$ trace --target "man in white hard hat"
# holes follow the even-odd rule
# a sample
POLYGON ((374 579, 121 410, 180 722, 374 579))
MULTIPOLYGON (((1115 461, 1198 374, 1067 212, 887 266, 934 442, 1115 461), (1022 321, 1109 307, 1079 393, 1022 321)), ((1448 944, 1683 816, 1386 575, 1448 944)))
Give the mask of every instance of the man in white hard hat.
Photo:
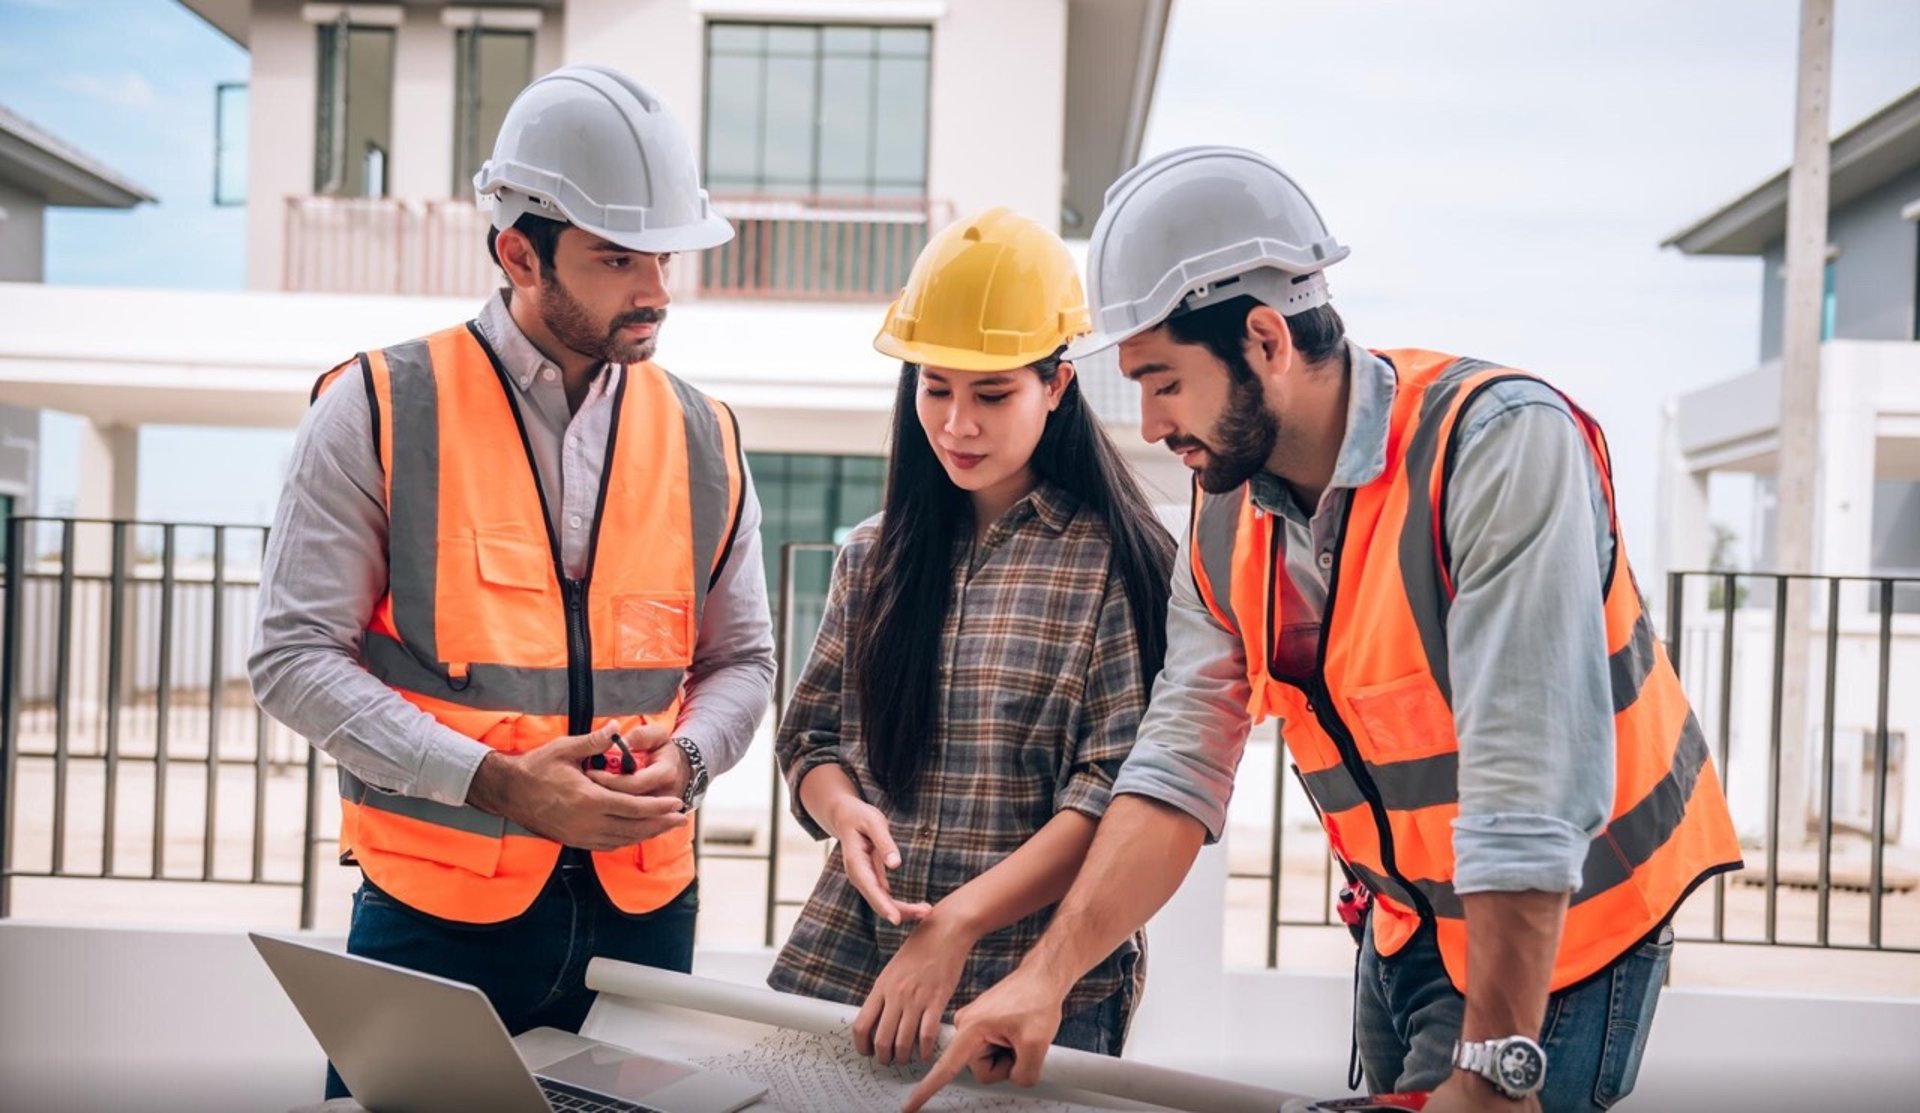
POLYGON ((1194 514, 1174 574, 1166 665, 1080 877, 1022 966, 958 1015, 959 1036, 906 1106, 914 1110, 969 1064, 979 1078, 1036 1082, 1066 987, 1170 898, 1204 842, 1218 839, 1250 725, 1274 718, 1349 882, 1341 901, 1361 946, 1355 1006, 1356 1049, 1373 1092, 1432 1092, 1426 1110, 1604 1110, 1632 1089, 1670 953, 1674 909, 1703 879, 1739 866, 1739 848, 1703 738, 1636 593, 1617 526, 1607 446, 1595 422, 1547 382, 1487 361, 1418 350, 1369 351, 1346 339, 1322 272, 1347 256, 1303 191, 1273 163, 1247 150, 1216 147, 1176 150, 1135 168, 1111 187, 1088 254, 1096 333, 1069 349, 1075 358, 1116 346, 1122 371, 1141 385, 1143 434, 1167 444, 1195 473, 1194 514))
POLYGON ((760 516, 731 412, 649 361, 665 319, 673 257, 726 243, 733 229, 711 209, 682 128, 649 89, 613 69, 571 65, 532 82, 511 105, 475 189, 493 207, 488 246, 509 282, 472 321, 408 343, 360 354, 322 377, 296 447, 263 569, 261 624, 250 668, 260 706, 336 759, 341 780, 341 858, 363 870, 348 937, 349 952, 478 985, 513 1033, 541 1025, 577 1030, 592 1000, 582 974, 595 954, 687 971, 697 902, 691 820, 710 780, 743 754, 770 695, 774 660, 758 533, 760 516))

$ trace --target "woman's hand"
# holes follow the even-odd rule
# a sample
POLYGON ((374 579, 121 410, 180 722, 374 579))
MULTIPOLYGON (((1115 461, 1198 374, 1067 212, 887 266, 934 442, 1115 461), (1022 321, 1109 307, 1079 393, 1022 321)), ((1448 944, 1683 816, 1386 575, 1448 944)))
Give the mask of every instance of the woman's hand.
POLYGON ((891 895, 887 872, 901 865, 901 855, 892 837, 886 816, 879 809, 850 794, 836 801, 828 826, 840 845, 845 869, 849 880, 876 913, 893 925, 925 919, 932 911, 931 904, 896 902, 891 895))
POLYGON ((902 1064, 915 1060, 930 1063, 934 1060, 942 1017, 956 989, 974 940, 936 915, 920 921, 877 980, 853 1025, 854 1046, 861 1055, 874 1057, 880 1065, 902 1064))

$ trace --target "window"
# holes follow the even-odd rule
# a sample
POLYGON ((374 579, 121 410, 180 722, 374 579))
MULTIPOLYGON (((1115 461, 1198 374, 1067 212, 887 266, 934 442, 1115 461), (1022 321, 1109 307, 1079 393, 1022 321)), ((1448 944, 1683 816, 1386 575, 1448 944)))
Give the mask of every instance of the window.
POLYGON ((532 32, 475 27, 456 31, 455 159, 452 197, 471 197, 473 178, 492 151, 501 124, 514 97, 532 80, 534 42, 532 32))
MULTIPOLYGON (((749 465, 763 512, 761 533, 769 596, 778 615, 781 605, 781 549, 790 542, 842 543, 853 527, 880 510, 885 474, 884 458, 749 453, 749 465)), ((782 652, 803 661, 823 615, 833 560, 825 553, 796 553, 791 622, 782 652)))
POLYGON ((386 166, 392 139, 394 28, 353 25, 344 21, 318 26, 319 56, 318 118, 316 131, 315 192, 346 196, 379 197, 386 195, 386 166))
POLYGON ((707 184, 715 193, 913 197, 925 196, 931 30, 927 27, 716 23, 708 26, 706 117, 707 184))
POLYGON ((1823 342, 1834 337, 1837 312, 1837 302, 1835 282, 1836 262, 1830 259, 1824 264, 1823 277, 1822 309, 1820 338, 1823 342))
POLYGON ((217 206, 243 206, 246 201, 248 103, 248 87, 246 83, 221 83, 216 86, 216 118, 214 192, 213 203, 217 206))

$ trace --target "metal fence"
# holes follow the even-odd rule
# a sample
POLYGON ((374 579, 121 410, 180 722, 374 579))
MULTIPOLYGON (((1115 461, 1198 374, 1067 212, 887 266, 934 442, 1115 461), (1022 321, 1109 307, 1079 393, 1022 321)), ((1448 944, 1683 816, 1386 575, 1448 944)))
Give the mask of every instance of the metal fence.
MULTIPOLYGON (((300 887, 302 927, 313 924, 317 866, 331 838, 320 822, 328 761, 255 709, 243 670, 258 580, 230 568, 235 550, 257 551, 266 533, 260 528, 14 518, 9 522, 0 705, 0 916, 8 915, 14 878, 107 878, 300 887), (21 828, 22 803, 31 804, 46 830, 21 828), (82 538, 100 533, 92 570, 82 538), (271 868, 297 855, 297 871, 271 868), (188 798, 190 816, 171 797, 188 798)), ((1920 825, 1900 822, 1920 801, 1920 781, 1906 775, 1906 740, 1920 733, 1920 695, 1895 686, 1897 676, 1920 676, 1920 615, 1901 613, 1902 594, 1920 589, 1920 577, 1797 577, 1728 573, 1675 573, 1666 584, 1667 643, 1710 741, 1747 848, 1748 871, 1702 886, 1677 918, 1683 937, 1710 941, 1920 952, 1920 825), (1788 607, 1803 603, 1814 610, 1804 752, 1809 789, 1798 802, 1788 797, 1786 772, 1797 759, 1783 695, 1788 607)), ((1258 886, 1265 963, 1278 965, 1283 930, 1334 928, 1338 875, 1275 731, 1260 731, 1243 766, 1229 889, 1258 886)), ((766 809, 745 837, 700 828, 696 851, 704 860, 758 863, 763 870, 761 940, 777 943, 779 914, 804 902, 781 885, 783 835, 791 831, 783 779, 769 758, 766 809)), ((784 545, 775 589, 777 662, 774 726, 819 622, 817 602, 798 588, 797 563, 834 556, 830 543, 784 545)))

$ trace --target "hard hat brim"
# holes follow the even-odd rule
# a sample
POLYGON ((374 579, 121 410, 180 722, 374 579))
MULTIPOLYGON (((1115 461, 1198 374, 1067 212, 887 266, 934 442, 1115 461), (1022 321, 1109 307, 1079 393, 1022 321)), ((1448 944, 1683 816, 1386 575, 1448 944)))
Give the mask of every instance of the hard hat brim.
POLYGON ((729 221, 715 213, 698 223, 662 229, 633 232, 624 232, 591 226, 577 221, 569 221, 576 227, 609 242, 636 252, 659 254, 700 251, 722 246, 735 238, 735 231, 729 221))
POLYGON ((989 354, 974 350, 914 342, 905 342, 883 331, 874 339, 874 348, 881 354, 910 363, 957 371, 987 373, 1016 370, 1053 355, 1056 348, 1009 354, 989 354))

